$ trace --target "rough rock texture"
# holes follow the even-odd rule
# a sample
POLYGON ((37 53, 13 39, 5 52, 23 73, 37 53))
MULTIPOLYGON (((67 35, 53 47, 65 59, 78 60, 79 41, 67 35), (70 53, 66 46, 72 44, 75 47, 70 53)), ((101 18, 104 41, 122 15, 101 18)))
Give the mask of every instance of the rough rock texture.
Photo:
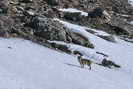
POLYGON ((58 5, 59 1, 60 0, 46 0, 46 2, 50 5, 58 5))
POLYGON ((116 17, 112 17, 112 24, 111 25, 121 29, 119 29, 119 32, 122 32, 124 34, 130 35, 128 34, 132 35, 133 33, 133 26, 128 23, 125 21, 123 21, 125 20, 119 17, 115 16, 116 17))
MULTIPOLYGON (((62 24, 57 21, 53 20, 53 18, 57 18, 70 22, 74 24, 78 24, 80 25, 98 29, 105 31, 108 33, 118 35, 124 38, 121 39, 127 38, 130 39, 133 35, 133 25, 132 25, 127 22, 133 19, 133 8, 132 6, 128 4, 128 0, 0 0, 0 36, 3 37, 11 37, 9 36, 16 37, 23 37, 23 38, 31 40, 48 47, 51 47, 51 43, 50 45, 47 40, 54 40, 72 43, 78 44, 86 47, 93 48, 94 48, 93 43, 92 45, 90 41, 79 34, 72 33, 69 29, 64 27, 62 24), (94 18, 81 15, 79 12, 73 13, 59 11, 60 8, 75 8, 84 11, 88 13, 90 12, 94 12, 95 8, 96 8, 99 7, 108 14, 111 16, 108 16, 108 22, 105 15, 99 14, 102 15, 97 17, 97 11, 94 13, 96 17, 94 17, 94 18)), ((99 36, 100 37, 109 41, 114 42, 115 42, 114 38, 110 36, 109 37, 99 36)))
POLYGON ((128 0, 99 0, 102 5, 102 7, 107 8, 105 9, 109 9, 117 13, 126 14, 132 14, 133 16, 133 11, 132 13, 133 8, 129 5, 128 0))
POLYGON ((94 45, 85 37, 80 34, 74 33, 71 32, 70 35, 73 43, 84 46, 90 48, 94 48, 94 45))
POLYGON ((112 42, 116 42, 114 37, 113 36, 109 36, 97 35, 100 37, 108 41, 112 42))
POLYGON ((43 37, 44 38, 48 40, 55 40, 67 42, 68 41, 67 37, 67 33, 68 29, 66 28, 61 24, 57 21, 53 20, 49 18, 44 17, 40 17, 36 16, 38 17, 34 17, 31 22, 32 23, 29 23, 34 30, 34 34, 37 36, 43 37))
POLYGON ((10 32, 13 26, 14 22, 15 21, 8 16, 0 16, 0 38, 1 36, 8 37, 8 32, 10 32))
MULTIPOLYGON (((120 32, 126 31, 127 33, 132 35, 133 34, 132 29, 133 26, 127 24, 127 20, 131 20, 133 16, 133 8, 128 2, 128 0, 123 0, 125 1, 121 0, 61 0, 59 4, 61 7, 68 8, 76 8, 83 11, 88 12, 89 12, 96 8, 97 7, 103 8, 102 9, 107 11, 111 16, 110 22, 109 23, 105 23, 107 22, 106 19, 102 18, 88 18, 81 16, 83 17, 76 15, 81 18, 83 19, 79 19, 75 21, 72 19, 75 19, 75 17, 71 18, 73 17, 66 18, 66 16, 64 16, 64 19, 71 22, 82 25, 92 27, 103 30, 112 34, 112 33, 111 29, 112 30, 111 26, 112 27, 116 29, 119 28, 123 31, 120 32), (127 16, 128 15, 130 16, 127 16)), ((113 33, 113 34, 117 34, 118 35, 117 33, 114 33, 115 31, 113 33)), ((65 12, 64 14, 66 14, 65 12)), ((123 34, 125 34, 124 32, 123 34)))
POLYGON ((82 19, 81 13, 79 12, 72 13, 68 12, 65 12, 63 17, 68 20, 72 21, 76 21, 74 22, 79 21, 82 19))
POLYGON ((9 2, 8 0, 0 0, 0 13, 7 13, 9 2))

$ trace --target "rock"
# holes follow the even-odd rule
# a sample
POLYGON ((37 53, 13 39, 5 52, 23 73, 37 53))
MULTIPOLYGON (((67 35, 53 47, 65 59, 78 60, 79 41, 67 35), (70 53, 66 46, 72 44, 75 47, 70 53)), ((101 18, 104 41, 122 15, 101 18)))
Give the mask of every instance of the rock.
POLYGON ((74 55, 78 55, 83 56, 83 55, 80 51, 74 50, 73 53, 74 55))
POLYGON ((110 56, 106 54, 101 52, 97 52, 95 53, 100 54, 104 56, 104 57, 108 57, 110 56))
POLYGON ((51 43, 51 46, 54 47, 54 48, 62 51, 70 54, 71 53, 71 49, 70 51, 69 48, 65 45, 61 44, 51 43))
POLYGON ((94 18, 98 17, 102 17, 103 15, 104 10, 102 8, 98 7, 96 8, 92 11, 88 12, 88 17, 94 18))
POLYGON ((129 36, 131 35, 127 36, 125 35, 121 35, 119 38, 128 42, 129 42, 133 43, 133 35, 129 36))
POLYGON ((35 12, 31 10, 28 10, 23 13, 27 16, 35 16, 35 12))
POLYGON ((117 64, 110 60, 107 60, 106 58, 104 59, 103 60, 101 65, 105 67, 112 68, 112 67, 121 68, 121 66, 117 64))
POLYGON ((9 36, 8 32, 4 31, 5 30, 0 30, 0 37, 9 37, 9 36))
POLYGON ((9 6, 9 0, 0 0, 0 13, 7 13, 9 6))
MULTIPOLYGON (((99 0, 101 4, 102 7, 107 9, 108 8, 109 8, 115 12, 119 13, 128 14, 130 12, 129 5, 128 0, 123 0, 125 1, 121 0, 99 0)), ((130 14, 131 14, 132 13, 130 13, 130 14)))
POLYGON ((80 21, 82 16, 81 17, 81 13, 79 12, 75 12, 71 13, 69 12, 64 12, 64 18, 68 20, 76 21, 80 21))
POLYGON ((113 30, 119 35, 133 35, 133 26, 129 24, 125 21, 123 21, 125 20, 119 17, 113 17, 111 21, 111 26, 112 24, 111 29, 113 30))
POLYGON ((111 35, 107 36, 101 35, 97 35, 100 37, 108 41, 112 42, 116 42, 115 38, 111 35))
POLYGON ((51 5, 58 5, 59 1, 60 0, 46 0, 47 3, 51 5))
POLYGON ((61 24, 57 21, 53 20, 49 18, 36 16, 36 17, 33 18, 30 24, 31 27, 34 28, 34 35, 45 38, 45 39, 50 40, 55 40, 67 42, 67 29, 61 24))
POLYGON ((8 33, 10 32, 13 26, 14 22, 14 20, 7 16, 0 16, 0 36, 7 37, 8 37, 8 33))
POLYGON ((75 45, 76 44, 84 46, 90 48, 94 48, 94 46, 88 39, 81 35, 76 33, 72 33, 72 31, 70 35, 72 39, 72 41, 75 45))
MULTIPOLYGON (((55 40, 67 42, 72 42, 75 44, 81 45, 90 48, 94 48, 94 46, 89 40, 89 39, 84 37, 83 35, 74 33, 71 32, 60 23, 58 21, 54 21, 53 18, 57 18, 69 21, 74 24, 91 27, 103 30, 111 34, 124 35, 128 36, 129 34, 132 35, 133 33, 133 26, 127 24, 127 18, 130 19, 133 17, 133 8, 129 6, 128 5, 127 0, 75 0, 0 0, 0 36, 4 37, 8 37, 8 33, 12 33, 13 36, 20 35, 22 36, 20 37, 26 38, 30 40, 38 40, 38 42, 44 45, 45 44, 47 40, 55 40), (72 13, 68 12, 61 12, 60 13, 59 8, 75 8, 82 11, 87 12, 88 12, 88 14, 91 18, 86 17, 81 15, 81 13, 77 12, 72 13), (130 17, 122 18, 120 16, 116 16, 116 13, 124 16, 129 15, 130 15, 130 17), (112 12, 110 11, 114 12, 112 17, 109 12, 112 12), (101 9, 95 9, 98 5, 101 9), (16 29, 14 30, 10 31, 12 30, 10 29, 16 29), (89 12, 92 11, 91 14, 89 12), (107 23, 110 22, 111 20, 111 23, 107 23)), ((95 35, 112 42, 116 42, 113 36, 109 36, 95 35)), ((68 49, 67 47, 63 46, 58 46, 58 50, 59 49, 64 51, 68 49)), ((94 34, 95 32, 91 31, 90 33, 94 34)))
POLYGON ((19 2, 28 3, 30 3, 34 1, 32 0, 19 0, 19 2))
POLYGON ((91 21, 94 25, 95 23, 97 24, 101 24, 110 23, 111 17, 107 11, 100 7, 96 7, 95 9, 89 12, 88 13, 88 18, 91 18, 91 21), (99 23, 96 23, 97 21, 99 23))

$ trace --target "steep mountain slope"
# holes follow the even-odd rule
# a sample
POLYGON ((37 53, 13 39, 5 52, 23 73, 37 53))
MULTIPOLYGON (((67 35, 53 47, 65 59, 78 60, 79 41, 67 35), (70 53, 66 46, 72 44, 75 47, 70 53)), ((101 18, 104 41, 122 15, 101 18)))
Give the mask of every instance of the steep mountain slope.
POLYGON ((128 1, 133 7, 133 0, 128 0, 128 1))
MULTIPOLYGON (((0 41, 0 56, 1 54, 0 63, 1 67, 0 65, 1 72, 0 79, 1 81, 0 88, 10 88, 16 89, 21 88, 28 89, 26 88, 34 89, 38 88, 39 89, 52 89, 50 88, 59 89, 89 89, 87 88, 94 89, 101 89, 105 88, 110 89, 129 89, 133 88, 132 82, 133 82, 132 58, 133 46, 132 44, 121 40, 116 41, 119 43, 113 43, 107 42, 103 40, 92 35, 92 37, 96 43, 96 50, 104 51, 109 53, 114 60, 118 63, 122 65, 122 69, 110 69, 99 66, 95 64, 92 65, 92 70, 88 70, 88 68, 82 69, 79 64, 76 56, 66 54, 57 52, 53 50, 49 49, 33 43, 26 40, 18 39, 5 39, 1 38, 0 41), (100 40, 100 42, 97 41, 100 40)), ((78 48, 83 49, 81 46, 78 48)), ((75 48, 77 47, 72 47, 75 48)))
POLYGON ((133 89, 133 59, 133 23, 132 25, 133 17, 133 12, 132 0, 67 0, 0 0, 0 89, 133 89), (86 58, 92 62, 91 70, 86 66, 82 69, 78 60, 78 56, 74 52, 81 54, 83 58, 86 58), (103 62, 104 59, 106 59, 112 63, 119 65, 119 68, 114 66, 108 67, 110 64, 105 66, 103 62))

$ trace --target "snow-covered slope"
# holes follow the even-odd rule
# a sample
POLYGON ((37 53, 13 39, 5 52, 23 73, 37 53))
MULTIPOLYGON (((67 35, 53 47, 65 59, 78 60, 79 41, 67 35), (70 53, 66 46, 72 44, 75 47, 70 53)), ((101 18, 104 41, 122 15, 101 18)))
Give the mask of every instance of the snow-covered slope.
POLYGON ((133 25, 133 21, 132 21, 130 22, 128 23, 132 25, 133 25))
POLYGON ((93 41, 98 43, 96 43, 96 49, 94 50, 98 50, 106 52, 110 54, 113 59, 122 65, 122 68, 118 70, 119 69, 110 69, 99 66, 95 64, 92 65, 92 70, 88 70, 87 66, 85 69, 81 69, 76 56, 70 55, 64 53, 60 53, 55 51, 36 44, 26 40, 20 39, 7 39, 1 38, 0 41, 0 57, 1 55, 0 62, 0 88, 3 89, 132 89, 133 87, 132 82, 133 84, 133 72, 132 67, 133 59, 132 61, 133 55, 133 45, 129 43, 120 40, 119 39, 117 44, 112 43, 108 42, 105 41, 92 35, 93 41))
POLYGON ((133 7, 133 0, 128 0, 128 1, 133 7))
POLYGON ((80 10, 73 8, 66 8, 68 9, 65 8, 63 9, 59 9, 60 11, 73 13, 78 12, 82 13, 81 14, 81 15, 86 16, 88 16, 88 13, 86 12, 84 12, 80 10))
MULTIPOLYGON (((100 55, 96 54, 96 52, 102 52, 109 55, 110 60, 111 60, 121 65, 121 69, 111 69, 107 68, 94 64, 92 64, 92 70, 89 70, 86 66, 83 70, 80 66, 80 65, 77 60, 77 56, 65 54, 39 45, 26 40, 21 39, 17 39, 9 38, 11 39, 0 38, 0 89, 133 89, 133 59, 132 61, 133 55, 133 44, 124 41, 119 39, 118 37, 114 36, 116 43, 113 43, 105 40, 97 36, 98 35, 108 36, 111 35, 107 33, 102 31, 85 27, 69 23, 58 19, 53 19, 60 22, 70 29, 73 32, 81 34, 91 41, 94 45, 96 49, 91 49, 77 45, 60 42, 54 41, 53 42, 64 44, 68 45, 69 49, 73 50, 77 50, 83 52, 83 54, 94 61, 100 60, 104 58, 100 55), (96 34, 91 34, 86 30, 90 30, 94 32, 96 34)), ((69 8, 70 9, 59 9, 62 11, 81 12, 83 16, 87 14, 81 11, 69 8)))

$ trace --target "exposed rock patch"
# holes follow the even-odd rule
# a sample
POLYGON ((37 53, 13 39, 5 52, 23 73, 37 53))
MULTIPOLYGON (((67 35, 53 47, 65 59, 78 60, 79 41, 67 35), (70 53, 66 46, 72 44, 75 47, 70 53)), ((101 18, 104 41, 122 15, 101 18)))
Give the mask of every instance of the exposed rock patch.
POLYGON ((57 21, 55 21, 49 18, 43 17, 35 17, 33 18, 31 23, 29 23, 32 28, 34 29, 34 33, 37 37, 38 36, 42 37, 48 40, 57 40, 67 42, 67 32, 66 34, 67 29, 61 24, 57 21))
MULTIPOLYGON (((110 34, 121 35, 126 35, 126 37, 133 35, 133 25, 130 25, 126 22, 131 18, 133 17, 133 7, 130 6, 127 2, 127 0, 123 1, 124 0, 0 0, 0 36, 4 37, 8 37, 8 35, 15 37, 22 37, 31 40, 33 40, 39 43, 50 47, 52 45, 48 44, 47 45, 47 40, 54 40, 72 43, 81 45, 86 47, 93 48, 94 48, 93 44, 87 39, 83 36, 82 35, 71 32, 68 28, 65 28, 62 24, 57 21, 53 20, 53 18, 58 18, 76 24, 93 28, 97 28, 98 29, 103 30, 110 34), (58 10, 61 8, 75 8, 79 10, 83 11, 87 13, 92 16, 84 16, 79 12, 72 13, 68 12, 62 12, 58 10), (107 12, 105 17, 105 13, 100 14, 95 11, 97 7, 100 7, 103 11, 107 12), (93 14, 89 14, 89 12, 93 12, 93 14), (124 17, 128 15, 130 16, 128 17, 124 17), (109 15, 111 16, 107 16, 107 14, 109 15)), ((106 36, 96 35, 106 40, 110 41, 115 42, 114 38, 110 36, 106 36)))

